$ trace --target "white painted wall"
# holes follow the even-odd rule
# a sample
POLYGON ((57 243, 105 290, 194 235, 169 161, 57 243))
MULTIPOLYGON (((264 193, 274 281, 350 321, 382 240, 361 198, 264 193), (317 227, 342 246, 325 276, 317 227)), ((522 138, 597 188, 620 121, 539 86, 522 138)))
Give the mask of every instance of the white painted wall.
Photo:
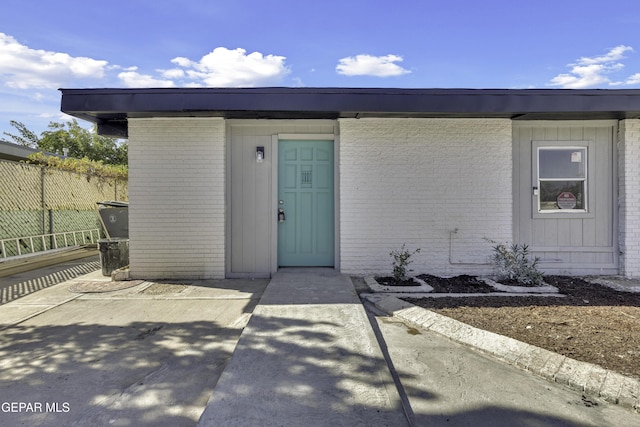
POLYGON ((130 261, 132 278, 223 278, 225 273, 225 121, 218 118, 154 118, 150 119, 129 119, 129 185, 130 261))
POLYGON ((622 275, 631 278, 640 277, 640 175, 639 171, 640 165, 640 120, 636 119, 620 120, 619 127, 618 143, 619 203, 619 227, 620 271, 622 275))
POLYGON ((392 268, 389 253, 406 242, 409 249, 421 248, 421 253, 414 256, 415 262, 410 266, 418 273, 449 275, 491 271, 486 259, 491 255, 491 245, 484 238, 505 242, 512 240, 512 122, 507 119, 340 119, 340 187, 341 271, 352 274, 390 273, 392 268))
MULTIPOLYGON (((340 142, 338 146, 339 172, 339 247, 341 271, 351 274, 391 273, 391 252, 406 242, 409 249, 421 248, 422 252, 414 256, 413 269, 417 272, 445 275, 490 272, 487 260, 491 253, 491 245, 485 238, 508 243, 513 237, 512 163, 512 125, 509 119, 340 119, 339 124, 340 142)), ((225 276, 225 215, 225 182, 226 142, 225 120, 216 118, 155 118, 129 120, 131 274, 132 278, 221 278, 225 276)), ((619 232, 621 275, 640 278, 640 119, 620 121, 618 140, 619 202, 619 232)))

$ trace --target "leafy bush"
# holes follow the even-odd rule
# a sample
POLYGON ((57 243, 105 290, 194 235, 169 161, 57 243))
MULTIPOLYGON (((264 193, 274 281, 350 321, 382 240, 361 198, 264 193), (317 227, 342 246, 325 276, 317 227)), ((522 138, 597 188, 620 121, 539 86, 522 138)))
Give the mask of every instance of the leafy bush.
POLYGON ((510 246, 500 243, 494 246, 494 252, 491 260, 499 279, 504 279, 513 280, 521 284, 529 286, 539 286, 544 284, 544 274, 538 270, 537 266, 539 261, 538 256, 531 259, 527 245, 523 245, 513 244, 510 246))
POLYGON ((45 167, 58 169, 73 172, 84 175, 89 179, 92 177, 124 180, 128 180, 128 167, 125 165, 106 165, 99 161, 93 161, 86 158, 79 159, 71 158, 61 158, 54 156, 47 156, 40 152, 28 155, 29 163, 40 165, 45 167))
POLYGON ((420 247, 413 252, 409 252, 406 248, 406 243, 402 245, 400 250, 391 251, 390 255, 393 259, 393 276, 396 281, 399 282, 405 281, 409 279, 408 274, 411 270, 407 267, 413 262, 410 258, 415 254, 420 252, 420 247))

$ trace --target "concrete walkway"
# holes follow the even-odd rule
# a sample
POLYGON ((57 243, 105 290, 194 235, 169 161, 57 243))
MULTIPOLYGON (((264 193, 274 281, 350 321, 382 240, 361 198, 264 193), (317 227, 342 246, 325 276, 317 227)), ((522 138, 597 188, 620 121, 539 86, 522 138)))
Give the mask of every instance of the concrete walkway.
POLYGON ((98 271, 36 292, 0 306, 0 388, 3 392, 0 425, 155 426, 440 426, 640 426, 640 415, 547 381, 457 343, 427 327, 416 326, 426 315, 402 319, 403 307, 392 308, 396 316, 365 311, 351 279, 330 269, 282 269, 270 280, 222 280, 171 282, 110 282, 98 271), (19 403, 31 404, 32 411, 19 410, 19 403))
POLYGON ((440 334, 416 328, 414 322, 406 323, 381 311, 368 319, 350 278, 328 269, 282 269, 270 282, 241 337, 231 360, 225 369, 199 422, 199 426, 485 426, 558 426, 562 427, 640 425, 640 415, 597 398, 593 398, 538 377, 450 340, 440 334))
POLYGON ((198 426, 408 426, 398 393, 364 309, 349 278, 329 269, 281 269, 271 280, 241 337, 231 360, 224 370, 198 426))

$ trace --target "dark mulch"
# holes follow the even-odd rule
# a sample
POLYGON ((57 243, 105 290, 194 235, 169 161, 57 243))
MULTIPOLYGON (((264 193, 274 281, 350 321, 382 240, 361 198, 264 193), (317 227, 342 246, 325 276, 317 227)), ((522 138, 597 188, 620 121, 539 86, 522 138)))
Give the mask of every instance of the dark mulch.
POLYGON ((438 293, 483 293, 496 292, 496 290, 482 281, 473 276, 463 275, 447 278, 440 277, 426 274, 418 275, 417 277, 425 282, 434 289, 433 292, 438 293))
MULTIPOLYGON (((422 274, 415 277, 424 281, 433 288, 433 293, 481 293, 500 292, 498 291, 476 277, 467 275, 461 275, 447 278, 426 274, 422 274)), ((401 281, 397 281, 394 277, 388 276, 383 277, 375 277, 375 279, 380 285, 387 286, 420 286, 420 284, 412 279, 401 281)), ((502 280, 501 284, 513 286, 526 286, 513 280, 507 281, 502 280)))
POLYGON ((420 283, 416 282, 411 277, 409 280, 401 281, 397 281, 394 277, 388 276, 383 277, 375 277, 376 282, 381 285, 386 286, 420 286, 420 283))
MULTIPOLYGON (((559 289, 559 293, 566 297, 560 298, 553 298, 530 295, 514 297, 508 296, 496 296, 461 298, 439 298, 435 301, 429 303, 430 307, 437 308, 438 303, 441 307, 450 308, 458 306, 471 307, 494 307, 539 305, 552 306, 560 306, 629 305, 640 306, 640 293, 621 292, 604 286, 588 282, 582 278, 562 276, 545 276, 545 282, 559 289)), ((459 293, 475 291, 477 279, 470 276, 457 276, 456 285, 450 288, 459 293), (464 278, 468 278, 468 284, 463 283, 464 278)), ((447 289, 451 279, 438 279, 432 275, 432 280, 427 283, 434 288, 447 289)), ((485 284, 493 293, 497 291, 485 284)))

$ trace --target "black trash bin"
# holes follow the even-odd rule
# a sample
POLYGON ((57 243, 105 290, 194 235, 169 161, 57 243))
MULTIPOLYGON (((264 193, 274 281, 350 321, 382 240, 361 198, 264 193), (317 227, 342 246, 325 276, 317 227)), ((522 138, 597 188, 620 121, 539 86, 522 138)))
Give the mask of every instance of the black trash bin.
POLYGON ((129 238, 128 207, 128 202, 112 201, 104 201, 102 202, 97 202, 98 206, 98 211, 101 218, 101 222, 106 229, 108 237, 129 238))
POLYGON ((129 238, 116 238, 104 239, 98 239, 98 245, 102 270, 102 274, 105 276, 111 276, 112 272, 120 268, 126 267, 129 263, 129 238))

